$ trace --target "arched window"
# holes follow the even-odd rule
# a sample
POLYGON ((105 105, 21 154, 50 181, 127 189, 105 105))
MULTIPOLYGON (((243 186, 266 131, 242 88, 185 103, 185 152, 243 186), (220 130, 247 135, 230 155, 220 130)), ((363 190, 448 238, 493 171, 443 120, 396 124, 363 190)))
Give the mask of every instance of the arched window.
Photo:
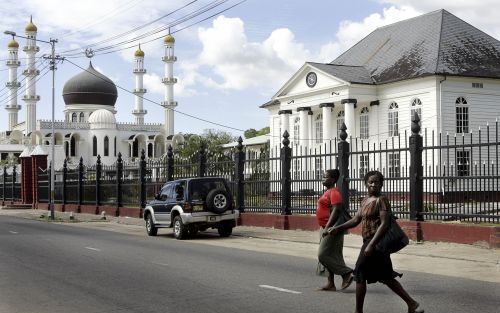
POLYGON ((152 157, 153 155, 153 144, 151 143, 148 144, 147 155, 148 157, 152 157))
POLYGON ((363 107, 360 113, 360 138, 363 139, 368 139, 369 137, 369 110, 367 107, 363 107))
POLYGON ((315 119, 315 135, 316 143, 322 143, 323 139, 323 117, 321 113, 317 115, 315 119))
POLYGON ((85 117, 83 112, 81 112, 79 116, 79 122, 84 122, 85 121, 85 117))
POLYGON ((458 97, 455 104, 456 106, 456 132, 459 133, 468 133, 469 131, 469 108, 466 99, 462 97, 458 97))
POLYGON ((75 137, 71 137, 70 144, 70 156, 74 157, 75 155, 76 157, 76 142, 75 137))
POLYGON ((69 144, 66 140, 66 142, 64 142, 64 147, 65 155, 66 159, 69 155, 69 144))
POLYGON ((421 127, 422 123, 422 103, 420 99, 419 98, 415 98, 414 100, 413 98, 411 105, 410 119, 412 122, 416 112, 417 115, 418 113, 419 119, 419 124, 421 127))
POLYGON ((97 140, 96 136, 93 136, 93 156, 97 156, 98 152, 97 154, 97 140))
POLYGON ((132 153, 132 157, 139 157, 139 143, 137 139, 137 137, 133 142, 132 153))
POLYGON ((77 120, 77 114, 76 113, 72 113, 72 115, 71 122, 75 122, 76 124, 77 120))
POLYGON ((114 140, 114 155, 116 158, 117 154, 117 139, 115 135, 114 140))
POLYGON ((296 144, 298 144, 300 139, 299 137, 300 133, 300 117, 296 117, 294 120, 294 124, 293 126, 294 134, 293 132, 294 138, 295 145, 296 144))
POLYGON ((399 129, 398 108, 398 104, 395 102, 391 102, 389 106, 388 121, 389 131, 389 135, 390 137, 395 136, 399 136, 399 129))
POLYGON ((344 123, 345 119, 345 114, 344 110, 342 110, 338 112, 337 117, 337 137, 341 136, 340 135, 342 124, 344 123))
POLYGON ((109 139, 106 135, 104 138, 104 156, 109 156, 109 139))

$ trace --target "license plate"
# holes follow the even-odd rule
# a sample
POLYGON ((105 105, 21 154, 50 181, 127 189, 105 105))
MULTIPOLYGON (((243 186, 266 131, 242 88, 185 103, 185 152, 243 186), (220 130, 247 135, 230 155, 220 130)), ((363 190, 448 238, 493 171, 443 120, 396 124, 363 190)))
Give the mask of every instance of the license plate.
POLYGON ((203 205, 194 205, 193 207, 193 211, 196 212, 203 211, 203 205))

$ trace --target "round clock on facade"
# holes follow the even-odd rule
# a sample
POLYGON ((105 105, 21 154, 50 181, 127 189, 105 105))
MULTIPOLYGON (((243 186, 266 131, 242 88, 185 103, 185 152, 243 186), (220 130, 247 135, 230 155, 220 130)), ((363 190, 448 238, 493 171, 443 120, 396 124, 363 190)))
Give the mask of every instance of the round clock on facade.
POLYGON ((317 77, 316 73, 312 72, 309 72, 306 76, 306 82, 307 86, 312 87, 314 87, 316 85, 317 81, 317 77))

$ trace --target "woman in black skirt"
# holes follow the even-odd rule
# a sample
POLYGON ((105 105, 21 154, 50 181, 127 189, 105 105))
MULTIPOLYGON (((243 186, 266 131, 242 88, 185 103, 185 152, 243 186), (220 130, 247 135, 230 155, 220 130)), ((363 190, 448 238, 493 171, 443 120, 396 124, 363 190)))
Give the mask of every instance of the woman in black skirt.
POLYGON ((362 230, 363 244, 355 268, 354 273, 356 284, 356 308, 355 313, 362 313, 366 291, 366 282, 371 283, 380 282, 385 284, 406 302, 409 313, 422 313, 424 311, 414 299, 409 295, 395 278, 403 276, 393 270, 390 254, 386 254, 376 250, 375 247, 386 231, 389 224, 390 210, 390 204, 387 198, 381 194, 381 189, 383 185, 383 175, 377 171, 371 171, 366 174, 364 178, 365 184, 368 190, 368 196, 363 200, 357 213, 352 219, 341 225, 329 228, 329 234, 334 234, 356 226, 361 222, 362 230))

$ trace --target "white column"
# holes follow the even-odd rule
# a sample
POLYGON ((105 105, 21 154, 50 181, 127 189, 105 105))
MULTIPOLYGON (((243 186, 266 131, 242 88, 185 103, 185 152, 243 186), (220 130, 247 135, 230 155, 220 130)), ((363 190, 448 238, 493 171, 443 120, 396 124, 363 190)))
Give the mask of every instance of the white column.
POLYGON ((26 135, 36 130, 36 103, 40 100, 40 96, 36 94, 36 78, 39 74, 39 70, 36 69, 35 57, 37 52, 39 52, 39 48, 36 44, 36 38, 37 30, 31 20, 26 29, 25 35, 27 39, 26 44, 23 49, 27 56, 27 66, 23 73, 26 77, 26 91, 23 99, 26 103, 26 135))
POLYGON ((355 99, 344 99, 340 102, 344 105, 345 119, 344 119, 347 129, 346 131, 348 135, 347 140, 349 141, 350 136, 351 137, 355 137, 355 110, 357 102, 357 100, 355 99))
POLYGON ((139 125, 144 125, 144 117, 148 111, 143 109, 143 95, 147 92, 143 85, 143 77, 147 70, 144 67, 144 53, 141 49, 139 44, 138 50, 134 53, 135 59, 135 66, 133 70, 135 77, 135 89, 132 91, 135 95, 135 105, 134 109, 132 113, 135 117, 135 123, 139 125))
POLYGON ((332 108, 334 107, 334 103, 324 103, 320 104, 320 108, 322 108, 322 113, 323 119, 322 123, 323 129, 322 127, 323 135, 323 141, 328 143, 333 137, 332 135, 334 127, 333 124, 333 117, 332 108))
POLYGON ((281 121, 281 130, 280 137, 282 137, 284 132, 287 131, 290 135, 290 117, 292 113, 292 110, 281 110, 277 113, 280 115, 281 121))
POLYGON ((165 109, 165 122, 164 126, 166 139, 167 138, 174 135, 174 110, 178 103, 174 99, 174 85, 177 81, 177 79, 173 77, 173 64, 177 59, 174 54, 175 39, 169 34, 165 37, 164 42, 165 50, 165 54, 162 58, 162 61, 165 62, 165 76, 162 80, 162 82, 165 86, 165 100, 161 104, 165 109))
POLYGON ((297 108, 298 113, 299 111, 300 121, 299 139, 300 139, 299 145, 306 147, 309 146, 309 141, 306 139, 310 139, 309 136, 309 117, 308 113, 310 112, 311 108, 309 107, 301 107, 297 108))
POLYGON ((372 135, 377 134, 376 141, 379 142, 380 138, 380 121, 382 117, 379 117, 379 109, 380 105, 378 100, 374 101, 371 101, 370 103, 369 122, 369 134, 372 139, 372 135))
POLYGON ((17 103, 17 91, 20 86, 20 82, 17 81, 17 69, 20 65, 20 61, 18 59, 18 50, 19 44, 13 39, 9 42, 8 47, 9 56, 6 62, 9 72, 9 79, 5 86, 9 89, 8 95, 7 104, 5 108, 8 113, 8 130, 12 132, 14 125, 18 124, 18 113, 21 108, 17 103))

